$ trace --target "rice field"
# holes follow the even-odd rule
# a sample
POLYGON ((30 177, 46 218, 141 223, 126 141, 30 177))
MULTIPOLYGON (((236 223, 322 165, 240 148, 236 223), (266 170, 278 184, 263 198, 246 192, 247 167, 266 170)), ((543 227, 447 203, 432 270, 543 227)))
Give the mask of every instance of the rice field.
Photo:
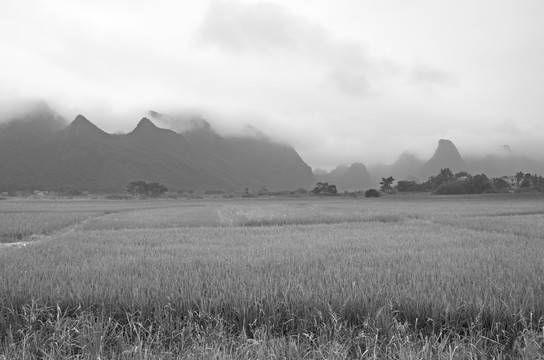
POLYGON ((0 247, 0 358, 142 359, 185 358, 243 359, 268 358, 332 359, 371 358, 423 359, 544 358, 544 198, 534 196, 490 195, 486 196, 393 196, 376 199, 317 199, 116 201, 94 200, 62 201, 3 201, 0 210, 0 235, 11 233, 16 223, 27 247, 0 247), (49 234, 45 237, 32 237, 33 233, 49 234))

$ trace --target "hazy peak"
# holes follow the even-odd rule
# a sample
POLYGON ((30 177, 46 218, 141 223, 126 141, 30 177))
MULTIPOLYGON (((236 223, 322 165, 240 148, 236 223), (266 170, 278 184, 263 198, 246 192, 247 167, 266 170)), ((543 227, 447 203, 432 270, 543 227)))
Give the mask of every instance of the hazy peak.
POLYGON ((467 169, 467 165, 459 153, 452 141, 445 139, 440 139, 436 150, 432 157, 424 164, 420 170, 420 176, 423 180, 430 176, 435 175, 443 168, 450 168, 453 172, 466 171, 467 169))
POLYGON ((442 147, 449 147, 456 148, 452 141, 448 139, 440 139, 439 142, 438 148, 440 149, 442 147))
POLYGON ((136 127, 137 128, 143 129, 148 128, 154 129, 157 128, 155 124, 150 120, 146 117, 143 117, 139 122, 136 127))
POLYGON ((407 151, 404 151, 399 157, 396 161, 410 159, 417 159, 416 155, 407 151))
POLYGON ((104 131, 100 129, 86 118, 80 114, 76 116, 76 117, 68 127, 68 134, 71 136, 94 135, 108 135, 104 131))
POLYGON ((331 171, 340 170, 345 170, 349 168, 349 165, 345 164, 341 164, 339 165, 334 169, 331 171))
POLYGON ((168 128, 179 133, 183 133, 191 131, 198 131, 208 133, 215 133, 215 132, 209 122, 197 114, 182 114, 172 115, 166 114, 151 110, 148 111, 148 116, 155 120, 164 125, 168 128))
POLYGON ((71 125, 77 126, 85 124, 92 124, 87 118, 80 114, 76 116, 71 125))
POLYGON ((130 134, 134 135, 145 136, 143 137, 150 136, 157 136, 153 134, 177 134, 173 131, 168 129, 164 129, 157 127, 148 117, 143 117, 134 129, 130 134))
POLYGON ((359 162, 354 162, 356 163, 353 163, 348 167, 353 168, 366 168, 366 167, 363 163, 359 162))
POLYGON ((314 175, 318 175, 319 176, 328 174, 328 171, 324 169, 320 168, 315 168, 317 169, 313 169, 312 171, 314 175))
POLYGON ((345 171, 341 178, 338 181, 338 186, 340 190, 347 190, 349 191, 362 190, 369 187, 372 183, 369 172, 364 164, 360 162, 355 162, 350 165, 345 171))
POLYGON ((453 142, 447 139, 440 139, 438 146, 433 156, 434 158, 438 158, 444 160, 462 161, 462 158, 453 142))

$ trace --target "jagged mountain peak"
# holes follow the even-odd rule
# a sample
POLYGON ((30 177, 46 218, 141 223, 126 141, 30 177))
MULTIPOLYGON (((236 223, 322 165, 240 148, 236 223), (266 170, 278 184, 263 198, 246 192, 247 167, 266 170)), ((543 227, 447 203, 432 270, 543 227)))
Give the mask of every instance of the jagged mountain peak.
POLYGON ((84 116, 80 114, 78 114, 72 122, 71 125, 74 126, 81 126, 94 125, 84 116))
POLYGON ((362 190, 369 187, 371 184, 371 178, 369 173, 366 167, 363 163, 359 162, 355 162, 350 165, 345 171, 342 177, 338 181, 338 188, 341 190, 346 190, 351 191, 362 190))
POLYGON ((468 168, 466 164, 453 142, 447 139, 440 139, 438 145, 438 146, 433 155, 420 169, 419 174, 421 179, 426 179, 431 176, 435 175, 443 168, 450 168, 453 172, 466 171, 468 168))
POLYGON ((457 153, 457 149, 451 140, 447 139, 440 139, 438 145, 436 152, 437 151, 456 151, 457 153))
POLYGON ((137 129, 138 127, 143 128, 149 127, 152 128, 156 128, 156 126, 151 120, 146 117, 143 117, 139 122, 137 125, 137 129))
POLYGON ((146 136, 152 136, 152 134, 176 134, 174 131, 157 127, 149 118, 143 117, 134 129, 129 135, 146 136))
POLYGON ((366 169, 366 167, 363 163, 359 162, 355 162, 350 165, 348 169, 350 168, 355 169, 362 169, 362 168, 366 169))
POLYGON ((79 114, 70 124, 68 127, 68 135, 71 136, 107 136, 108 134, 99 128, 90 121, 85 117, 83 115, 79 114))
POLYGON ((168 128, 180 134, 191 132, 193 133, 208 134, 217 134, 210 123, 201 116, 197 114, 192 114, 192 113, 172 115, 161 113, 150 109, 147 113, 148 116, 153 119, 164 125, 168 128))
POLYGON ((316 168, 312 170, 313 174, 319 176, 328 174, 328 171, 324 169, 320 168, 316 168))
POLYGON ((292 148, 253 138, 237 140, 227 140, 216 134, 205 120, 187 118, 191 130, 180 134, 162 127, 170 123, 146 114, 130 134, 111 135, 101 130, 84 116, 80 114, 70 122, 47 131, 36 128, 40 124, 47 124, 56 119, 57 115, 48 116, 48 109, 41 109, 36 116, 32 113, 11 122, 0 130, 0 189, 63 189, 68 187, 94 191, 123 191, 129 182, 139 179, 160 182, 173 192, 184 189, 237 191, 245 188, 256 189, 264 186, 272 190, 285 190, 310 187, 315 181, 309 167, 292 148))
POLYGON ((418 159, 417 156, 410 152, 406 151, 404 151, 399 157, 396 161, 397 162, 407 160, 418 159))
POLYGON ((451 140, 445 139, 440 139, 438 145, 437 149, 436 149, 434 154, 433 157, 438 157, 443 156, 448 157, 453 160, 462 160, 461 156, 458 151, 456 147, 451 140))

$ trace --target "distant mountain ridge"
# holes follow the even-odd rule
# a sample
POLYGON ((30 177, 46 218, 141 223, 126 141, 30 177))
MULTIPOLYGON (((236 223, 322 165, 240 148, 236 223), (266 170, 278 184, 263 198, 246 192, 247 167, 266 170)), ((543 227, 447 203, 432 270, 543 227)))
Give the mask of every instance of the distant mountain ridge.
POLYGON ((80 114, 70 124, 43 103, 39 103, 24 115, 6 123, 0 123, 0 191, 15 189, 38 190, 51 190, 74 189, 96 191, 124 191, 128 182, 139 180, 161 182, 172 191, 185 190, 242 190, 246 188, 257 190, 263 187, 273 190, 294 190, 300 188, 312 189, 317 181, 335 184, 340 191, 354 191, 377 187, 381 178, 392 176, 397 180, 411 180, 423 182, 444 168, 450 168, 453 172, 466 171, 472 174, 483 173, 490 177, 512 175, 519 171, 544 175, 544 161, 517 154, 505 144, 502 154, 463 158, 451 140, 441 139, 432 157, 425 161, 405 151, 393 164, 377 164, 367 167, 363 163, 343 164, 330 171, 310 168, 292 147, 275 143, 254 128, 248 136, 224 137, 218 134, 207 121, 199 117, 174 118, 151 110, 129 134, 117 135, 106 133, 80 114), (167 125, 177 131, 158 127, 154 121, 167 125))
POLYGON ((120 135, 114 135, 104 132, 80 114, 69 124, 48 108, 40 108, 29 116, 0 126, 0 189, 52 190, 73 189, 96 191, 124 191, 129 182, 140 180, 164 184, 170 191, 187 190, 235 190, 267 188, 271 190, 294 190, 298 188, 309 188, 316 183, 311 170, 292 147, 275 143, 270 140, 238 137, 221 137, 209 125, 192 128, 182 133, 157 127, 149 118, 143 117, 131 133, 120 135), (8 141, 16 135, 17 141, 8 141))
POLYGON ((455 173, 462 171, 466 171, 471 174, 478 174, 483 173, 490 177, 498 177, 506 175, 512 175, 519 171, 534 173, 544 173, 544 161, 530 158, 524 156, 512 154, 509 147, 508 153, 487 155, 482 157, 469 157, 463 158, 451 140, 441 139, 432 157, 426 161, 416 158, 415 156, 405 152, 393 164, 389 165, 379 164, 369 167, 369 172, 377 179, 383 177, 392 176, 397 180, 413 180, 421 182, 425 181, 431 176, 437 175, 442 168, 449 168, 455 173))
POLYGON ((314 172, 314 176, 317 181, 330 183, 336 185, 339 191, 354 191, 363 190, 373 185, 373 182, 369 173, 365 165, 361 163, 354 163, 349 166, 344 164, 340 165, 329 172, 321 169, 316 169, 314 172))

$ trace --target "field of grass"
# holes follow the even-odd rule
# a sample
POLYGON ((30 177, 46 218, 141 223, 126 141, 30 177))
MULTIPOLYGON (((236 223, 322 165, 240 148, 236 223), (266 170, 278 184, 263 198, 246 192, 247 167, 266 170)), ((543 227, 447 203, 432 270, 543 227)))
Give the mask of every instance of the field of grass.
POLYGON ((0 210, 0 237, 15 228, 23 235, 17 241, 28 241, 25 248, 0 248, 0 358, 116 358, 139 359, 188 358, 246 359, 263 358, 337 359, 356 358, 443 359, 458 358, 544 358, 544 197, 491 195, 487 196, 393 196, 376 199, 329 199, 114 201, 97 200, 57 201, 3 201, 0 210), (50 236, 32 238, 33 232, 50 236))

